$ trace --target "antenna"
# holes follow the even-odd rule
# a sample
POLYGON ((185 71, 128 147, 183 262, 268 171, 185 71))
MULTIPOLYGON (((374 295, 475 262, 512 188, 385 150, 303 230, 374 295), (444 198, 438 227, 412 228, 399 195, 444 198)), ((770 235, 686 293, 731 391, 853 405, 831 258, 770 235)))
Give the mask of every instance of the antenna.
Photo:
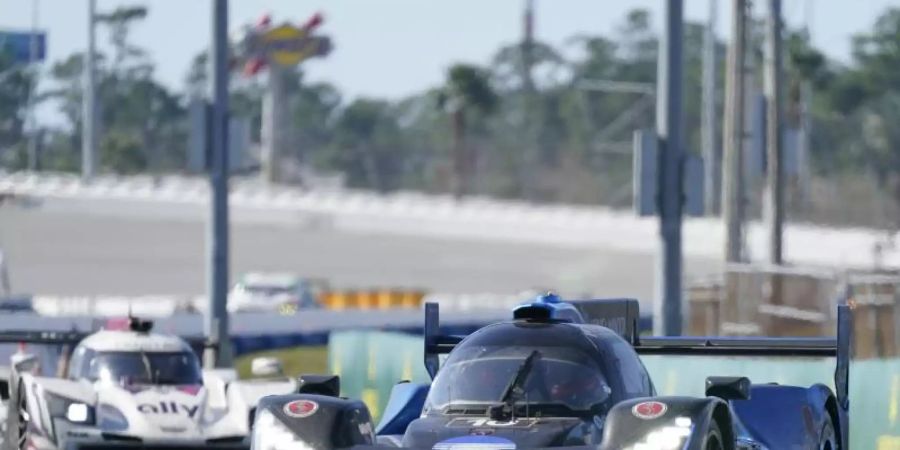
POLYGON ((133 315, 132 307, 132 303, 129 301, 128 308, 128 317, 127 319, 128 329, 135 332, 144 333, 149 333, 153 326, 153 321, 149 320, 143 320, 133 315))

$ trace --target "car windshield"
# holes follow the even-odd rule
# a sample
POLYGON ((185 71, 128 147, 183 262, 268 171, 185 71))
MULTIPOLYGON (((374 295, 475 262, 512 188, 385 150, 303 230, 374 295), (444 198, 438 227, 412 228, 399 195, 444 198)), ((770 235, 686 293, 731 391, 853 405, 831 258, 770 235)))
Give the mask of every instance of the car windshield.
POLYGON ((101 381, 119 384, 146 384, 179 385, 202 384, 202 376, 199 362, 195 354, 190 352, 100 352, 91 361, 88 368, 88 378, 95 381, 101 381))
POLYGON ((253 284, 249 285, 243 285, 242 290, 252 295, 271 296, 291 293, 295 290, 293 286, 279 285, 270 285, 253 284))
POLYGON ((519 401, 532 405, 538 404, 564 406, 571 410, 582 411, 605 405, 609 401, 611 390, 599 367, 581 349, 545 346, 471 345, 458 348, 450 355, 434 380, 426 404, 428 410, 444 411, 450 406, 466 407, 495 405, 500 403, 510 384, 522 368, 527 357, 537 351, 539 355, 525 374, 519 401))

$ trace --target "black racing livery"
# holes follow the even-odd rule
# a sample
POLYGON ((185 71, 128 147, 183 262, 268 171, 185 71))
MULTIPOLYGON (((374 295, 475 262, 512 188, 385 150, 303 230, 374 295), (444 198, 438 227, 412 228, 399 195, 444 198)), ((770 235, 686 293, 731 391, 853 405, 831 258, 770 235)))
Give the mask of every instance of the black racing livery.
POLYGON ((253 450, 292 448, 327 450, 355 447, 445 450, 503 450, 549 448, 589 448, 597 450, 772 450, 787 449, 846 450, 848 439, 848 414, 847 383, 849 363, 850 313, 846 306, 839 306, 837 338, 644 338, 637 333, 638 303, 633 300, 600 300, 565 303, 550 293, 514 309, 513 320, 489 325, 465 337, 440 335, 437 305, 426 305, 425 342, 425 365, 434 382, 429 385, 403 382, 395 386, 381 422, 374 428, 368 409, 362 402, 338 397, 339 381, 336 377, 306 378, 300 394, 267 397, 260 402, 253 434, 253 450), (835 392, 823 384, 804 387, 752 383, 745 377, 708 377, 705 397, 659 396, 639 354, 836 357, 835 392))

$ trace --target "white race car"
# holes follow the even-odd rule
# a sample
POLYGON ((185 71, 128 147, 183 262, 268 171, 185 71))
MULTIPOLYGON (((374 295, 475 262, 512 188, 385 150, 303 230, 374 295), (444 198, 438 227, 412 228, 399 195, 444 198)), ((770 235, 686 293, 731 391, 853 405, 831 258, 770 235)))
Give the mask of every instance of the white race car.
POLYGON ((150 323, 131 319, 126 330, 97 332, 82 339, 73 350, 64 378, 40 376, 39 361, 35 355, 14 355, 10 372, 6 446, 10 450, 31 450, 108 447, 245 448, 257 402, 262 396, 296 392, 299 382, 285 377, 239 381, 233 369, 202 370, 198 357, 186 341, 178 337, 150 332, 150 323))
POLYGON ((321 283, 313 280, 308 280, 292 274, 284 273, 271 273, 253 272, 242 275, 234 286, 228 296, 228 312, 257 311, 280 311, 282 307, 290 310, 319 308, 315 293, 321 283))

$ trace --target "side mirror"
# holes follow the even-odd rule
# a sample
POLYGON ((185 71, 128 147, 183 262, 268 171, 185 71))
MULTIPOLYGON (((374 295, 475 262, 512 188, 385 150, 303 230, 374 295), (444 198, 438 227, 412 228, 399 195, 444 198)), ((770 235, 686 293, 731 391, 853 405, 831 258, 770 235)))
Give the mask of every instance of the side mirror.
POLYGON ((750 399, 750 387, 751 383, 748 377, 711 376, 706 379, 706 396, 714 396, 726 400, 746 400, 750 399))
POLYGON ((284 371, 282 362, 278 358, 272 357, 256 357, 251 362, 251 372, 254 377, 274 377, 283 376, 284 371))
POLYGON ((312 394, 336 397, 340 397, 340 377, 337 375, 300 375, 298 382, 298 393, 303 394, 312 394))
POLYGON ((37 355, 21 352, 14 354, 11 358, 11 364, 15 372, 24 373, 32 373, 36 374, 40 372, 40 361, 37 355))

